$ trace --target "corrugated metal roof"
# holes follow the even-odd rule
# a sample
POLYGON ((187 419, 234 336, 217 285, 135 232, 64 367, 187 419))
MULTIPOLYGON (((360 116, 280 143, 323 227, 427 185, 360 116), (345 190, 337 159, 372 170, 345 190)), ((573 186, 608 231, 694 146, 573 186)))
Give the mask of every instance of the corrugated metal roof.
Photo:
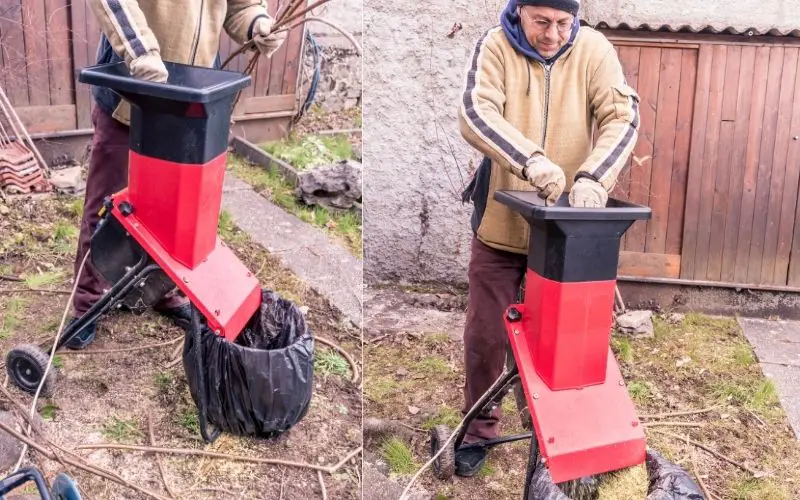
POLYGON ((736 27, 732 26, 724 27, 718 27, 710 25, 698 26, 694 26, 686 24, 678 26, 674 25, 664 24, 659 25, 646 23, 636 24, 637 23, 629 24, 624 22, 616 23, 609 23, 604 21, 593 24, 587 23, 598 29, 619 29, 655 32, 682 33, 704 33, 738 35, 751 36, 787 36, 800 38, 800 28, 782 30, 778 28, 767 29, 763 28, 747 27, 736 27))

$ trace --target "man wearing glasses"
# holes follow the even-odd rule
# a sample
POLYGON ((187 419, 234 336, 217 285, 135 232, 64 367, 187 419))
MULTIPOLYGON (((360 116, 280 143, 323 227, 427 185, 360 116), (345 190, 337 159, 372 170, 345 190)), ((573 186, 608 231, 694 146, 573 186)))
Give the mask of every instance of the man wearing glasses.
MULTIPOLYGON (((505 331, 502 320, 503 310, 512 303, 520 287, 526 266, 529 232, 526 222, 517 214, 492 199, 496 190, 533 190, 550 205, 557 202, 565 190, 569 189, 568 204, 579 207, 603 207, 637 140, 639 123, 638 94, 627 85, 615 48, 599 31, 579 26, 579 0, 510 0, 501 17, 501 25, 491 29, 480 38, 467 66, 465 87, 460 104, 459 123, 464 139, 485 156, 462 199, 474 203, 472 222, 473 237, 469 267, 469 302, 464 336, 466 377, 464 412, 470 408, 501 374, 505 359, 505 331)), ((500 409, 472 421, 464 443, 478 442, 497 437, 500 409)), ((485 449, 474 447, 456 451, 457 475, 473 476, 485 461, 485 449)))

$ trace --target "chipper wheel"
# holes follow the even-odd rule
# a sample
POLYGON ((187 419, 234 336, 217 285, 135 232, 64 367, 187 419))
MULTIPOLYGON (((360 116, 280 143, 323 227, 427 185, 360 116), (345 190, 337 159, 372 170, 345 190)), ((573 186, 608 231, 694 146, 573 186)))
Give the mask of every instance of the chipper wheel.
MULTIPOLYGON (((35 394, 42 379, 49 361, 49 357, 39 346, 31 344, 23 344, 10 350, 6 357, 6 364, 8 375, 16 386, 22 390, 31 394, 35 394)), ((51 366, 50 370, 41 390, 40 396, 48 397, 54 394, 56 378, 55 367, 51 366)))
POLYGON ((81 500, 81 498, 78 487, 74 480, 68 475, 64 473, 60 473, 56 478, 53 483, 51 491, 51 494, 54 500, 81 500))
MULTIPOLYGON (((446 448, 433 463, 434 474, 438 479, 445 480, 449 479, 455 474, 455 450, 452 443, 448 443, 446 448)), ((435 456, 451 436, 451 429, 446 425, 438 425, 431 429, 430 441, 431 457, 435 456)))

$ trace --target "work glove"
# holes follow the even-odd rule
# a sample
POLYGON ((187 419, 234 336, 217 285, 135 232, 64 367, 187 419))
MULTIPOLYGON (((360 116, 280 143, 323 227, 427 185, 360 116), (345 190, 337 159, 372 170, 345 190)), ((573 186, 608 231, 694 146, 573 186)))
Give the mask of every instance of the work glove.
POLYGON ((254 25, 252 33, 254 43, 263 56, 269 57, 280 48, 287 38, 287 30, 282 29, 274 33, 269 33, 274 23, 273 19, 263 18, 259 18, 254 25))
POLYGON ((165 83, 168 78, 168 72, 158 52, 152 51, 132 60, 129 66, 129 70, 132 77, 143 80, 161 83, 165 83))
POLYGON ((523 171, 523 175, 528 182, 533 186, 540 197, 546 199, 547 205, 554 205, 558 200, 565 188, 566 180, 563 170, 544 156, 540 154, 536 154, 529 158, 523 171))
POLYGON ((605 188, 598 182, 590 178, 582 177, 575 182, 569 194, 569 202, 571 207, 592 208, 602 208, 606 206, 608 199, 608 194, 605 188))

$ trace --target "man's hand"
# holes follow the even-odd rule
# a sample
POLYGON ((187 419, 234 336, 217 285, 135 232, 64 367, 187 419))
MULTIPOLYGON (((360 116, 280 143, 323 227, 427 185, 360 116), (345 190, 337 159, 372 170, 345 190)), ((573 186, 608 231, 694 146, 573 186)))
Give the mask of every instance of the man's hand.
POLYGON ((562 194, 566 184, 566 179, 563 170, 544 156, 540 154, 535 154, 527 161, 526 166, 523 171, 524 176, 536 190, 540 197, 546 199, 548 205, 554 205, 562 194))
POLYGON ((575 182, 569 194, 569 202, 571 207, 594 208, 602 208, 606 206, 608 199, 608 194, 601 184, 589 178, 583 177, 575 182))
POLYGON ((280 30, 274 33, 270 34, 270 30, 274 24, 273 20, 265 18, 259 18, 256 22, 253 28, 253 40, 256 46, 263 56, 269 57, 280 48, 287 38, 287 30, 280 30))
POLYGON ((161 83, 165 83, 168 78, 168 72, 158 52, 149 52, 131 61, 129 68, 131 74, 134 78, 161 83))

